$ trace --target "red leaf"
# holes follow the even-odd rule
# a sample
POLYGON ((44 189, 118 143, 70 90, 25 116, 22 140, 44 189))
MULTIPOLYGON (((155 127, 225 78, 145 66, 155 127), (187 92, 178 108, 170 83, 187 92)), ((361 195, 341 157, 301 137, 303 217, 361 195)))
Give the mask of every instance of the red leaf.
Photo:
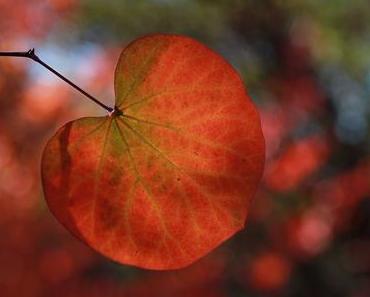
POLYGON ((45 148, 42 164, 43 185, 47 202, 54 215, 73 233, 97 251, 119 262, 154 269, 173 269, 182 267, 190 264, 210 251, 243 227, 251 198, 254 194, 262 173, 264 158, 264 143, 258 113, 246 93, 240 77, 224 59, 195 40, 186 37, 171 35, 151 35, 139 39, 130 44, 122 53, 116 69, 115 80, 116 105, 124 114, 97 118, 84 118, 68 123, 58 131, 45 148))

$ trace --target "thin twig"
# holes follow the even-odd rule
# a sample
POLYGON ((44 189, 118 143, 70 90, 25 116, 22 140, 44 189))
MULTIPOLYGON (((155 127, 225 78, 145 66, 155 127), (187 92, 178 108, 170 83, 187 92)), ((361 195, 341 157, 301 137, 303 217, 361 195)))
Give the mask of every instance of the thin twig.
POLYGON ((30 51, 22 52, 0 52, 0 56, 17 57, 23 57, 31 59, 34 61, 38 63, 53 73, 61 79, 83 94, 88 98, 106 110, 110 113, 114 112, 119 113, 119 111, 106 105, 85 91, 68 79, 54 69, 43 61, 35 54, 35 50, 33 49, 28 50, 30 51))

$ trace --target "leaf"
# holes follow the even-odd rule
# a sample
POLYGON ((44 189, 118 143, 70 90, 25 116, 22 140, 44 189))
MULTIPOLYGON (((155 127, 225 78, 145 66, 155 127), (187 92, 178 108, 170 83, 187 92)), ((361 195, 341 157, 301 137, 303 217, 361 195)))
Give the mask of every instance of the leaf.
POLYGON ((106 117, 84 118, 68 123, 57 132, 48 143, 43 154, 42 167, 43 186, 48 205, 58 220, 74 234, 97 251, 118 262, 158 270, 181 268, 192 263, 216 247, 244 226, 249 205, 262 173, 264 160, 264 143, 258 113, 247 95, 239 75, 223 58, 193 39, 182 36, 157 34, 137 39, 122 51, 116 70, 115 77, 116 105, 124 114, 116 113, 106 117))

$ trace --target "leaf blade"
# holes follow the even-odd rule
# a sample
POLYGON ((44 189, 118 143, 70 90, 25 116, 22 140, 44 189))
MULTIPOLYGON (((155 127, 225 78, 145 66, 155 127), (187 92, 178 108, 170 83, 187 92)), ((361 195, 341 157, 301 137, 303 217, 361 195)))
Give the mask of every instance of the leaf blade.
POLYGON ((264 142, 258 114, 246 92, 239 75, 223 58, 193 39, 181 36, 159 34, 143 37, 133 42, 122 53, 117 66, 115 79, 116 105, 123 109, 123 115, 88 120, 82 119, 60 129, 48 144, 44 152, 43 171, 44 189, 50 208, 64 208, 53 213, 65 226, 99 252, 118 262, 157 270, 181 268, 194 262, 244 227, 249 205, 262 174, 264 159, 264 142), (67 191, 62 182, 55 184, 54 179, 68 174, 71 178, 67 191), (61 144, 61 139, 66 138, 67 130, 70 141, 61 144), (59 162, 52 160, 55 155, 59 156, 59 162))

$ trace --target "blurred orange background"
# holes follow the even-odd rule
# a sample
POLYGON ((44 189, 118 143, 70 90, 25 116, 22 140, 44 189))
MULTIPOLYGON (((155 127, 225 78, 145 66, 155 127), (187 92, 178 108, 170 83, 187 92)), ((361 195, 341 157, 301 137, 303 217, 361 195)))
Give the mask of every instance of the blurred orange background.
POLYGON ((23 51, 34 47, 41 58, 108 105, 113 105, 113 75, 115 64, 123 47, 135 37, 153 32, 170 32, 192 36, 219 52, 236 67, 243 77, 249 92, 260 112, 267 146, 267 159, 264 177, 250 212, 247 228, 200 261, 185 269, 169 272, 153 272, 116 264, 100 256, 72 236, 53 217, 44 203, 40 180, 40 159, 45 142, 63 123, 82 116, 105 115, 103 111, 37 64, 23 58, 0 58, 0 296, 203 296, 207 297, 246 296, 370 296, 370 128, 370 11, 367 0, 342 1, 214 0, 148 0, 144 1, 52 0, 0 0, 0 51, 23 51))

